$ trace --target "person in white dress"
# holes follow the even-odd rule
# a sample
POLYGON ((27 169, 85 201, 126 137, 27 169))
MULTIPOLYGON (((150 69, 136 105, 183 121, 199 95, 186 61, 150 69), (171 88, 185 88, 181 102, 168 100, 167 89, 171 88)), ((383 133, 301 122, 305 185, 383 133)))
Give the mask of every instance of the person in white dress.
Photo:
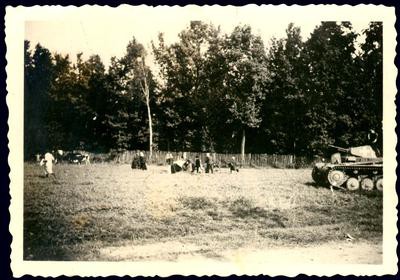
POLYGON ((44 165, 45 172, 45 176, 48 177, 49 175, 53 175, 55 177, 53 170, 53 162, 55 162, 55 159, 52 153, 48 152, 43 156, 45 157, 41 160, 40 165, 42 166, 44 165))

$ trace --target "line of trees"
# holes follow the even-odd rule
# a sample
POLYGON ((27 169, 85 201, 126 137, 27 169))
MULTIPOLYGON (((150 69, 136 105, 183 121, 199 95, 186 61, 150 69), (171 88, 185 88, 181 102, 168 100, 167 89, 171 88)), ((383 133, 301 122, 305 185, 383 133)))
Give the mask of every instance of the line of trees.
POLYGON ((247 25, 236 26, 230 34, 224 34, 216 26, 193 20, 187 28, 179 33, 177 43, 166 44, 162 33, 152 45, 152 49, 147 51, 133 36, 121 58, 113 57, 107 70, 97 54, 84 61, 80 53, 73 64, 68 56, 51 52, 38 43, 32 51, 29 41, 25 41, 25 79, 24 150, 26 156, 49 149, 83 149, 95 152, 119 151, 135 149, 146 150, 196 151, 289 154, 311 156, 325 151, 328 144, 347 147, 365 144, 369 128, 381 132, 382 122, 382 23, 373 21, 361 34, 355 33, 350 22, 321 22, 306 41, 300 37, 300 28, 289 23, 285 38, 273 38, 266 47, 262 39, 247 25), (159 71, 152 71, 145 63, 146 55, 150 51, 153 55, 159 71), (366 38, 359 44, 359 36, 366 38))

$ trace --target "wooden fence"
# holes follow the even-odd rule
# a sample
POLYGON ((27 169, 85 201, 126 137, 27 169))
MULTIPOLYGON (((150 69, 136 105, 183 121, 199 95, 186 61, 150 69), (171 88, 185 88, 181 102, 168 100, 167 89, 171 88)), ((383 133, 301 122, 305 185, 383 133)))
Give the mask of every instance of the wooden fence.
MULTIPOLYGON (((292 155, 250 154, 246 154, 243 163, 241 159, 241 154, 230 154, 210 153, 215 163, 216 163, 221 167, 226 167, 227 163, 233 159, 231 158, 235 156, 235 160, 240 167, 264 167, 287 168, 299 168, 310 167, 313 161, 305 157, 301 157, 292 155)), ((125 164, 131 163, 134 157, 137 153, 137 151, 125 151, 123 152, 113 152, 105 154, 96 154, 90 153, 91 161, 94 162, 109 162, 125 164)), ((151 160, 149 157, 149 153, 145 151, 141 151, 145 154, 148 164, 162 165, 166 165, 166 151, 154 151, 151 160)), ((186 158, 194 160, 195 156, 198 155, 203 163, 207 153, 185 152, 186 158)), ((175 160, 184 156, 184 152, 170 152, 175 160)))

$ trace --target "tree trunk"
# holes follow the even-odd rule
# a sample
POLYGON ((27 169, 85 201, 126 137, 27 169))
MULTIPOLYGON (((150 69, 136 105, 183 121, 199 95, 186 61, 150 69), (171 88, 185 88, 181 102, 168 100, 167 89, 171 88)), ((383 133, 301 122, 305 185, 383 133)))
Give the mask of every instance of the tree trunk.
POLYGON ((153 145, 153 140, 152 123, 151 111, 150 107, 149 94, 147 94, 146 97, 146 103, 148 116, 149 130, 149 159, 153 158, 152 157, 153 145))
POLYGON ((152 157, 153 147, 153 138, 152 125, 152 121, 150 105, 149 87, 148 85, 146 72, 144 58, 142 58, 142 62, 143 80, 143 84, 141 84, 142 90, 146 100, 146 104, 148 116, 149 130, 149 159, 150 161, 152 157))
POLYGON ((245 130, 243 127, 242 134, 241 149, 241 157, 242 165, 244 164, 245 160, 245 141, 246 139, 245 134, 245 130))

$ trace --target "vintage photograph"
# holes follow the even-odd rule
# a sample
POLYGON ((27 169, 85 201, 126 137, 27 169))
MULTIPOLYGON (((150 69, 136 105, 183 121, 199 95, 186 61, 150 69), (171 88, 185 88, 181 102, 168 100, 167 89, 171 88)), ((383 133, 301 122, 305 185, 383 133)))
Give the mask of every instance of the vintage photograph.
MULTIPOLYGON (((93 7, 39 7, 22 9, 19 61, 23 62, 20 84, 20 118, 15 128, 20 130, 20 187, 20 232, 20 261, 31 266, 49 261, 67 266, 76 262, 83 266, 100 261, 109 264, 139 263, 148 266, 162 262, 172 274, 180 274, 179 266, 194 265, 193 274, 207 275, 207 265, 224 267, 226 271, 249 273, 253 265, 282 268, 282 273, 300 267, 313 271, 321 266, 362 265, 378 268, 398 263, 395 254, 396 242, 387 252, 384 245, 390 240, 396 217, 384 223, 384 210, 397 201, 395 189, 395 151, 388 141, 397 141, 394 132, 394 110, 395 84, 385 84, 386 70, 396 69, 393 63, 394 53, 386 53, 385 43, 396 36, 385 32, 393 30, 392 18, 381 16, 386 13, 394 17, 394 9, 383 7, 374 11, 373 7, 283 7, 250 5, 241 7, 221 6, 151 7, 147 6, 93 7), (384 64, 386 56, 393 65, 384 64)), ((153 275, 161 273, 153 266, 153 275)))

